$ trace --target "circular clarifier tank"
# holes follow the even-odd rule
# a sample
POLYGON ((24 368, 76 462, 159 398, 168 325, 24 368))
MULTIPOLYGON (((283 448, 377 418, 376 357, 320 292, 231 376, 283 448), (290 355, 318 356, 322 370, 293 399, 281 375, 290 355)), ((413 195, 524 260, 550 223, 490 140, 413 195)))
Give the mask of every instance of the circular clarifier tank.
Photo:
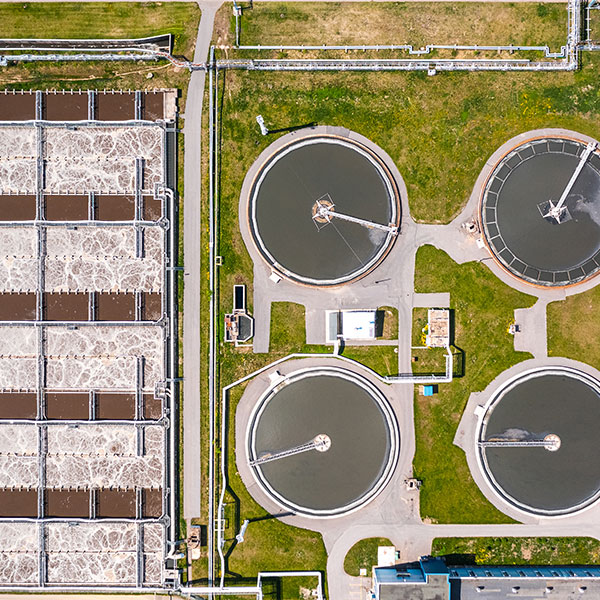
POLYGON ((520 279, 539 286, 565 286, 579 283, 596 274, 600 268, 600 155, 584 141, 564 137, 546 137, 532 139, 516 147, 502 158, 494 168, 484 188, 480 206, 480 217, 487 245, 501 266, 520 279))
POLYGON ((325 517, 340 515, 359 508, 375 497, 384 487, 393 471, 399 450, 399 435, 396 421, 387 400, 373 384, 355 373, 340 368, 324 367, 296 371, 267 390, 260 399, 250 420, 247 433, 247 453, 252 472, 267 495, 283 508, 306 516, 325 517))
POLYGON ((386 255, 397 235, 400 218, 400 202, 396 184, 385 164, 377 154, 362 144, 345 138, 323 135, 309 135, 293 142, 274 152, 260 168, 251 188, 248 206, 248 220, 254 244, 271 268, 281 275, 298 283, 321 286, 334 286, 360 278, 373 269, 386 255))
POLYGON ((506 500, 520 509, 536 514, 549 516, 567 514, 583 509, 597 500, 600 495, 600 446, 597 441, 600 424, 600 385, 597 380, 575 369, 559 367, 548 367, 525 373, 513 379, 496 391, 480 424, 478 439, 478 454, 481 466, 494 489, 506 500))

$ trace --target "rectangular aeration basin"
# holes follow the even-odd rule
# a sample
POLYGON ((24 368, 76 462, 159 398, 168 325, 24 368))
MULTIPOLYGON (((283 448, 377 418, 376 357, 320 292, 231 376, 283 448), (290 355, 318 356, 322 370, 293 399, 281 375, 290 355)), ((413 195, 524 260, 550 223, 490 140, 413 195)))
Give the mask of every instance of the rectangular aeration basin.
POLYGON ((0 321, 24 320, 22 321, 35 320, 36 316, 37 297, 37 293, 0 293, 0 321))
POLYGON ((28 120, 35 119, 35 106, 36 94, 28 92, 23 93, 19 92, 5 92, 0 94, 0 120, 5 121, 28 120))
POLYGON ((22 194, 12 195, 6 194, 0 196, 0 221, 23 221, 34 220, 36 217, 36 199, 35 195, 27 194, 22 194))
POLYGON ((37 517, 38 513, 37 504, 38 506, 38 494, 37 489, 0 489, 0 517, 37 517))
POLYGON ((90 411, 90 396, 87 392, 72 393, 48 392, 45 397, 46 403, 46 417, 51 420, 88 420, 90 411))
POLYGON ((35 419, 37 414, 37 394, 29 392, 4 392, 0 394, 0 419, 35 419))
POLYGON ((52 121, 67 121, 88 120, 88 92, 75 92, 73 93, 46 93, 43 97, 43 115, 44 119, 52 121))

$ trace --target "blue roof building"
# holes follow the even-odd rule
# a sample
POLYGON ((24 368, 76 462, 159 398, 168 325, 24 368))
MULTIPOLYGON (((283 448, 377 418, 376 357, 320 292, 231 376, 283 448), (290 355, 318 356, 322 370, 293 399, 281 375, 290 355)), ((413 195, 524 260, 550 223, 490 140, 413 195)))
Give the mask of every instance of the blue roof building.
POLYGON ((516 600, 520 597, 555 600, 600 598, 600 566, 514 566, 489 566, 481 565, 448 567, 442 559, 426 557, 415 563, 375 568, 373 580, 373 597, 377 600, 516 600))

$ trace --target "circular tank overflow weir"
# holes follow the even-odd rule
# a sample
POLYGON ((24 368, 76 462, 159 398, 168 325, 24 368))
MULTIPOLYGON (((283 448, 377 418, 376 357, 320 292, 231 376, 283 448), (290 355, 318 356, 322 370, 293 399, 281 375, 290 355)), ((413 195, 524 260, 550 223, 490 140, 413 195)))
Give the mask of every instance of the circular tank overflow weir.
POLYGON ((263 491, 283 508, 308 516, 325 517, 340 515, 363 506, 382 490, 392 473, 399 452, 399 435, 396 421, 388 401, 374 385, 356 373, 339 368, 324 367, 297 371, 269 388, 258 401, 248 426, 247 437, 248 462, 263 491))
POLYGON ((334 136, 312 135, 293 142, 274 152, 260 168, 252 186, 248 203, 248 220, 253 241, 264 260, 280 275, 298 283, 317 286, 332 286, 356 280, 371 271, 386 255, 398 234, 400 219, 400 201, 395 181, 385 164, 372 150, 357 142, 334 136))
POLYGON ((514 276, 538 286, 566 286, 579 283, 596 274, 600 268, 600 157, 596 142, 587 142, 564 137, 546 137, 533 139, 516 146, 497 163, 485 185, 480 205, 480 218, 486 242, 497 262, 514 276))

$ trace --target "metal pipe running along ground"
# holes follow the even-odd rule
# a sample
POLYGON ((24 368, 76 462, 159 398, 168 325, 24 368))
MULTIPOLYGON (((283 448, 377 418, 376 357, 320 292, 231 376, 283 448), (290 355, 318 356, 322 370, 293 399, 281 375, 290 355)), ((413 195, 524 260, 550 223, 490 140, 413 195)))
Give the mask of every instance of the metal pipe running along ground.
MULTIPOLYGON (((336 353, 326 353, 310 354, 294 353, 273 362, 253 372, 222 388, 222 398, 221 409, 222 415, 226 414, 228 394, 231 389, 278 365, 291 359, 314 358, 336 358, 365 370, 380 381, 389 384, 432 384, 444 382, 451 382, 453 378, 453 359, 450 349, 446 348, 447 352, 446 359, 446 374, 442 376, 413 376, 412 374, 400 375, 393 377, 384 377, 362 364, 346 357, 341 356, 336 353)), ((227 435, 225 418, 221 418, 221 439, 222 443, 220 467, 221 471, 221 488, 217 513, 220 517, 224 508, 224 500, 227 483, 226 457, 227 453, 227 435)), ((220 589, 224 589, 225 569, 225 560, 223 549, 225 541, 223 537, 221 527, 218 531, 217 549, 220 559, 220 589)), ((215 547, 208 545, 209 558, 215 547)), ((214 438, 210 439, 211 448, 214 444, 214 438)), ((211 495, 209 502, 213 501, 211 495)))
MULTIPOLYGON (((240 29, 239 19, 236 11, 236 49, 245 50, 299 50, 339 51, 358 50, 403 50, 412 55, 422 56, 436 49, 464 50, 479 51, 483 50, 496 51, 543 51, 546 58, 564 58, 558 62, 521 60, 481 59, 468 60, 462 59, 419 60, 403 59, 378 59, 364 60, 348 59, 332 60, 322 59, 290 60, 285 59, 236 61, 219 61, 219 68, 236 68, 258 70, 341 70, 356 71, 375 70, 380 71, 427 70, 431 75, 438 71, 496 71, 522 70, 529 71, 572 71, 578 68, 581 37, 580 26, 580 15, 582 0, 569 0, 567 10, 567 44, 561 47, 561 52, 551 52, 548 46, 494 45, 445 45, 431 44, 421 49, 414 49, 412 45, 401 44, 397 45, 281 45, 277 46, 247 45, 239 45, 240 29)), ((600 48, 588 44, 585 48, 589 50, 595 50, 600 48)))
MULTIPOLYGON (((291 60, 286 59, 226 60, 214 61, 214 46, 211 47, 211 58, 209 63, 198 63, 177 59, 168 52, 125 47, 122 51, 133 51, 137 54, 119 54, 109 53, 65 55, 47 54, 0 55, 0 66, 4 66, 10 61, 20 62, 43 61, 90 61, 107 60, 112 61, 165 59, 175 66, 190 70, 233 69, 276 71, 426 71, 432 75, 440 71, 575 71, 579 66, 579 53, 581 48, 592 51, 600 48, 594 45, 588 44, 581 46, 580 15, 582 0, 569 0, 567 11, 568 17, 567 46, 563 46, 560 53, 552 53, 547 46, 487 46, 469 45, 459 46, 429 45, 423 50, 415 50, 409 45, 391 46, 395 48, 405 48, 410 53, 419 55, 428 52, 433 48, 443 48, 481 50, 485 49, 508 50, 514 49, 543 50, 547 58, 564 56, 564 60, 556 62, 540 61, 496 59, 432 59, 428 60, 418 59, 313 59, 291 60)), ((315 45, 314 49, 324 50, 385 48, 383 46, 339 46, 315 45)), ((306 50, 314 46, 274 46, 271 48, 279 49, 306 50)), ((272 47, 258 46, 238 46, 239 49, 264 49, 272 47)), ((239 19, 235 20, 239 28, 239 19)))

